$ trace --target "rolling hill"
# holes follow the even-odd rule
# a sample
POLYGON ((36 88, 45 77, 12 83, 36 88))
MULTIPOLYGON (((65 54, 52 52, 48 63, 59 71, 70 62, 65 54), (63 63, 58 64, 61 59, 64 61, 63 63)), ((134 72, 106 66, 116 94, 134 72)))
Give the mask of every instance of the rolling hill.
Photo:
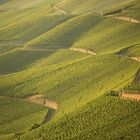
POLYGON ((140 140, 140 131, 140 100, 136 101, 131 99, 124 99, 120 98, 121 92, 132 92, 140 94, 140 63, 139 59, 140 55, 140 4, 139 0, 86 0, 22 0, 0 0, 0 92, 0 140, 92 140, 140 140), (26 99, 42 94, 39 100, 44 100, 50 103, 56 103, 58 107, 52 117, 51 111, 52 109, 41 104, 37 104, 26 99), (52 119, 42 124, 48 115, 52 119))

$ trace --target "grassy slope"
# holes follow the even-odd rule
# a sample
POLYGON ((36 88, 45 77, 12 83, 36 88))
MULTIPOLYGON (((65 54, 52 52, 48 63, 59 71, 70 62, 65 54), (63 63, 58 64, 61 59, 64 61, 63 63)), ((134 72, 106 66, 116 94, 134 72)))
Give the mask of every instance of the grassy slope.
POLYGON ((128 46, 139 43, 139 34, 140 36, 139 29, 140 29, 139 25, 130 23, 124 21, 120 21, 113 19, 106 19, 106 20, 97 26, 92 30, 91 30, 84 35, 83 38, 82 38, 73 45, 73 47, 78 47, 80 46, 84 48, 90 48, 94 50, 98 53, 112 52, 116 52, 123 48, 125 48, 128 46), (96 36, 94 35, 95 33, 96 35, 96 36))
POLYGON ((63 48, 69 47, 83 35, 84 33, 92 28, 102 21, 102 18, 96 16, 92 14, 88 14, 90 15, 84 15, 70 19, 70 20, 60 25, 59 25, 55 28, 54 28, 48 32, 47 32, 35 39, 29 42, 24 46, 27 48, 31 48, 33 46, 34 48, 38 48, 44 46, 44 48, 60 48, 65 47, 63 48))
POLYGON ((31 64, 34 63, 40 59, 45 57, 49 57, 50 56, 52 52, 50 51, 34 50, 18 50, 18 49, 14 51, 1 56, 0 59, 0 63, 1 67, 0 68, 1 74, 8 74, 13 72, 17 72, 23 70, 24 70, 29 67, 30 67, 31 64), (1 66, 5 65, 4 66, 4 67, 1 66))
POLYGON ((62 140, 67 140, 71 139, 73 140, 78 139, 76 140, 84 139, 82 140, 93 139, 102 140, 106 139, 110 140, 125 139, 125 140, 135 138, 135 140, 138 140, 140 136, 138 132, 140 124, 138 117, 140 114, 139 108, 140 103, 118 99, 118 97, 102 96, 102 97, 94 101, 89 103, 82 108, 81 109, 77 109, 77 111, 72 114, 70 114, 66 116, 58 121, 54 122, 53 121, 51 122, 47 125, 42 127, 38 130, 33 131, 35 132, 25 134, 20 140, 28 139, 31 140, 35 138, 37 139, 41 138, 42 139, 47 139, 51 140, 55 139, 62 140), (68 130, 70 131, 65 131, 68 130), (43 134, 41 133, 44 132, 43 134))
POLYGON ((45 117, 45 108, 44 108, 40 106, 36 105, 23 101, 19 99, 10 98, 0 97, 0 107, 1 105, 0 112, 1 116, 0 117, 0 134, 7 135, 5 134, 16 133, 20 131, 18 130, 25 130, 23 129, 28 128, 28 129, 36 122, 34 121, 41 122, 43 119, 43 114, 45 117))
POLYGON ((66 0, 64 1, 63 1, 57 4, 58 6, 59 7, 70 13, 74 14, 78 14, 90 12, 99 13, 103 13, 111 9, 113 12, 114 8, 116 11, 116 9, 120 9, 121 8, 126 6, 124 5, 128 5, 127 4, 132 2, 136 0, 121 0, 123 1, 118 0, 114 1, 115 0, 110 0, 106 1, 102 0, 86 0, 88 1, 80 0, 76 0, 78 1, 72 0, 66 0))
MULTIPOLYGON (((40 4, 38 6, 25 2, 25 6, 21 1, 20 5, 14 0, 13 2, 14 7, 11 11, 11 4, 4 4, 5 11, 0 14, 0 19, 4 19, 2 23, 0 23, 1 41, 5 39, 5 45, 1 45, 2 53, 6 53, 0 56, 0 74, 9 74, 0 76, 0 95, 8 96, 21 97, 26 96, 31 94, 42 93, 49 99, 56 101, 59 105, 59 109, 54 118, 48 125, 45 125, 34 131, 24 135, 21 139, 40 139, 38 138, 47 139, 70 139, 88 139, 88 137, 92 138, 101 139, 104 137, 108 139, 119 139, 123 138, 128 139, 139 138, 138 132, 139 126, 138 116, 139 114, 139 103, 132 102, 121 100, 116 97, 101 96, 112 89, 119 90, 130 84, 133 80, 139 68, 139 63, 120 56, 113 53, 139 43, 139 25, 136 25, 122 21, 111 19, 107 19, 98 15, 92 14, 82 14, 88 10, 98 12, 114 8, 114 3, 93 0, 83 1, 79 8, 78 3, 81 3, 81 0, 75 1, 65 1, 57 5, 65 9, 70 13, 75 14, 81 14, 78 16, 65 16, 57 12, 54 12, 50 5, 55 1, 46 1, 50 4, 46 6, 43 0, 40 0, 40 4), (80 47, 78 46, 91 48, 97 52, 97 56, 92 57, 82 53, 74 52, 61 48, 72 47, 80 47), (11 50, 18 47, 23 47, 27 49, 16 49, 10 52, 9 52, 9 46, 11 46, 11 50), (93 10, 91 7, 93 3, 93 1, 96 5, 93 10), (127 126, 121 127, 119 126, 127 122, 127 126), (42 50, 48 48, 53 49, 52 51, 42 50), (104 5, 108 5, 105 9, 100 7, 104 5), (70 130, 69 133, 65 133, 66 128, 70 130), (7 41, 7 39, 17 39, 13 41, 7 41), (7 47, 3 52, 3 48, 7 45, 7 47), (102 117, 100 117, 100 112, 102 112, 102 117), (24 20, 19 21, 20 17, 24 20), (34 17, 37 13, 38 17, 34 17), (70 128, 74 125, 74 129, 70 128), (96 125, 89 125, 94 123, 96 125), (22 43, 23 40, 27 40, 22 43), (15 16, 11 18, 14 14, 15 16), (108 120, 108 115, 110 116, 108 120)), ((25 129, 28 129, 30 125, 37 121, 39 122, 43 119, 44 113, 36 110, 34 115, 30 112, 32 108, 37 109, 37 107, 31 105, 28 111, 30 116, 16 118, 16 116, 10 116, 16 119, 9 123, 3 124, 5 127, 0 129, 1 133, 16 133, 25 129), (26 120, 24 126, 22 120, 26 120)), ((10 134, 6 135, 0 135, 0 139, 10 139, 15 138, 15 134, 10 134)), ((130 48, 129 52, 138 55, 136 50, 140 47, 130 48)), ((136 13, 138 18, 139 17, 137 9, 133 8, 133 12, 124 11, 128 13, 136 13)), ((28 104, 24 104, 23 111, 26 106, 30 106, 28 104)), ((117 1, 117 6, 116 8, 121 7, 117 1)), ((8 101, 1 101, 5 104, 8 101)), ((13 105, 10 101, 9 105, 13 105)))

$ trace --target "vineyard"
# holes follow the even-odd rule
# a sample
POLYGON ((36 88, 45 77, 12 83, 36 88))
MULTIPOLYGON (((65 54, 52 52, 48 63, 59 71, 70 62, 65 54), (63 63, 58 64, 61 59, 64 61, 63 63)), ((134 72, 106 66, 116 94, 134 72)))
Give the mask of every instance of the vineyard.
POLYGON ((127 21, 115 17, 126 17, 140 21, 140 2, 136 0, 68 0, 0 0, 0 92, 0 140, 92 140, 140 140, 140 122, 139 118, 140 114, 140 101, 125 99, 119 97, 120 93, 140 93, 140 62, 136 60, 140 58, 140 24, 127 21))

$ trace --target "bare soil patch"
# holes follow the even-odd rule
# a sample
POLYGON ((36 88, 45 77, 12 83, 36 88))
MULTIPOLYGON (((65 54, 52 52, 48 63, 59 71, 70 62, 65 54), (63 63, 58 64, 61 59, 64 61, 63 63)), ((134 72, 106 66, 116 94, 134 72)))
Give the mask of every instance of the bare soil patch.
POLYGON ((129 17, 125 16, 119 16, 107 15, 109 16, 105 16, 105 17, 118 19, 119 20, 127 21, 132 23, 139 24, 140 22, 139 20, 129 17))
POLYGON ((132 100, 140 101, 140 92, 127 92, 125 93, 120 93, 119 97, 120 95, 120 98, 132 100))
POLYGON ((86 53, 92 55, 96 56, 95 55, 97 54, 93 51, 88 49, 78 48, 70 48, 70 50, 75 51, 86 53))
POLYGON ((130 58, 136 61, 140 62, 140 57, 132 57, 130 58))
POLYGON ((36 95, 30 96, 25 99, 27 101, 37 104, 47 107, 51 109, 57 110, 58 106, 57 103, 54 102, 46 99, 41 98, 44 96, 42 94, 38 94, 36 95))

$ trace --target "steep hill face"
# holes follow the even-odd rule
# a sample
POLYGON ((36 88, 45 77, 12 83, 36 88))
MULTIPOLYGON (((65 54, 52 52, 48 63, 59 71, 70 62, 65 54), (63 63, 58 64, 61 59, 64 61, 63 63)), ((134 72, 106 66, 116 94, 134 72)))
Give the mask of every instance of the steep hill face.
POLYGON ((139 140, 140 136, 139 132, 140 126, 139 116, 140 114, 140 102, 127 99, 123 99, 119 97, 120 93, 124 92, 129 94, 134 93, 139 94, 140 88, 139 72, 140 66, 140 2, 137 0, 72 0, 16 0, 0 0, 0 92, 0 140, 63 140, 94 140, 110 139, 116 140, 120 139, 139 140), (53 113, 43 105, 46 101, 57 104, 57 110, 53 113), (41 101, 40 105, 26 99, 37 96, 41 101), (44 125, 45 116, 53 116, 44 125))

